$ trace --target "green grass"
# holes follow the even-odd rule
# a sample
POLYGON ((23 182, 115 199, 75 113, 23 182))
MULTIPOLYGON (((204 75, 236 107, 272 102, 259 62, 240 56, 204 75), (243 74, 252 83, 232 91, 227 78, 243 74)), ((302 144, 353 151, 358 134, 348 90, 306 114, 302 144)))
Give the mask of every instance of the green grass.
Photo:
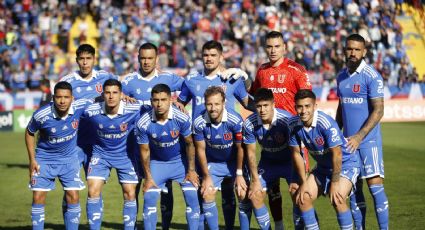
MULTIPOLYGON (((423 162, 425 162, 425 123, 386 123, 382 125, 386 176, 385 185, 390 204, 390 229, 423 229, 424 224, 425 204, 421 198, 425 191, 425 170, 423 170, 423 162)), ((31 192, 27 187, 28 181, 27 156, 23 137, 23 133, 0 133, 0 229, 31 229, 30 213, 31 201, 31 192)), ((105 214, 103 221, 103 229, 122 229, 122 194, 114 171, 112 176, 104 188, 105 214)), ((48 194, 46 209, 46 229, 64 229, 61 211, 62 190, 60 184, 56 184, 56 189, 48 194)), ((322 197, 314 203, 319 216, 321 229, 338 229, 335 213, 331 207, 327 198, 322 197)), ((179 187, 174 183, 175 204, 173 222, 173 229, 185 229, 185 207, 179 187)), ((292 210, 290 200, 286 190, 286 184, 282 180, 281 187, 283 194, 284 223, 288 229, 294 229, 291 220, 292 210)), ((368 208, 367 217, 367 229, 378 229, 373 208, 373 203, 369 193, 365 190, 368 208)), ((87 190, 83 190, 81 194, 81 204, 83 210, 80 229, 87 229, 85 209, 85 202, 87 190)), ((220 225, 224 224, 220 210, 220 225)), ((253 227, 258 227, 252 218, 253 227)), ((137 219, 142 219, 140 212, 137 219)))

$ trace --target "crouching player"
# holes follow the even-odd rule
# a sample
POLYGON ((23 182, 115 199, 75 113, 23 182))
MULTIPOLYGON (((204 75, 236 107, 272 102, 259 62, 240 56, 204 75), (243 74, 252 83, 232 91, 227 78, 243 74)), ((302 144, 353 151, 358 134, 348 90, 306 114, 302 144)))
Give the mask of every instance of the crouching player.
POLYGON ((53 102, 39 108, 33 115, 26 130, 25 136, 25 140, 29 158, 29 165, 30 187, 33 192, 33 198, 31 215, 33 229, 44 229, 45 214, 44 209, 47 192, 55 188, 55 178, 58 177, 66 193, 67 208, 65 212, 65 229, 78 229, 81 210, 79 200, 79 190, 86 188, 80 177, 80 167, 78 159, 77 134, 80 117, 84 111, 87 101, 81 100, 73 102, 72 87, 68 82, 59 82, 54 88, 53 102), (35 147, 35 133, 39 132, 39 137, 36 149, 35 147))
POLYGON ((332 118, 321 111, 317 111, 316 98, 313 92, 309 90, 299 90, 295 96, 295 106, 298 116, 295 116, 290 119, 290 143, 292 154, 293 163, 299 177, 299 187, 295 199, 302 212, 302 218, 305 224, 306 229, 319 229, 313 206, 313 202, 317 199, 319 195, 325 195, 329 194, 331 202, 337 213, 337 218, 341 229, 352 229, 353 225, 351 213, 347 205, 346 200, 353 188, 359 173, 359 163, 356 155, 348 152, 345 147, 346 141, 341 133, 336 122, 332 118), (317 166, 308 177, 306 176, 303 159, 300 152, 301 143, 304 143, 309 152, 317 162, 317 166))
POLYGON ((211 86, 204 92, 205 104, 206 110, 202 112, 194 121, 194 136, 196 151, 203 178, 201 190, 203 197, 203 208, 208 225, 210 229, 218 230, 218 212, 215 200, 216 193, 224 178, 230 178, 235 182, 240 202, 240 217, 241 229, 249 229, 249 220, 248 216, 251 213, 249 201, 243 201, 247 192, 247 186, 242 171, 243 154, 242 141, 242 117, 233 110, 225 108, 225 94, 221 86, 211 86))
POLYGON ((151 102, 152 108, 147 110, 138 120, 136 129, 145 179, 143 186, 144 196, 144 205, 143 209, 144 227, 147 230, 156 229, 157 217, 157 203, 161 190, 165 188, 165 183, 169 180, 173 180, 179 182, 182 188, 184 197, 186 204, 186 219, 190 229, 197 229, 199 224, 200 207, 198 202, 197 189, 199 185, 199 181, 198 176, 195 171, 195 151, 192 137, 190 117, 171 105, 171 92, 169 87, 164 84, 159 84, 154 86, 151 92, 151 102), (183 156, 186 151, 187 157, 183 156))
POLYGON ((124 229, 134 229, 136 223, 137 209, 135 193, 136 186, 139 181, 138 177, 135 171, 135 167, 133 147, 128 146, 131 138, 135 138, 133 134, 134 130, 136 117, 138 116, 141 103, 127 103, 121 100, 122 96, 122 85, 118 80, 110 79, 103 84, 103 96, 104 102, 95 103, 87 108, 84 113, 83 119, 87 119, 87 123, 96 130, 95 143, 93 147, 93 154, 89 164, 87 176, 88 186, 87 213, 90 229, 100 229, 103 215, 103 210, 101 200, 101 192, 105 182, 108 178, 112 167, 116 169, 118 178, 122 188, 124 201, 123 210, 123 219, 124 229))

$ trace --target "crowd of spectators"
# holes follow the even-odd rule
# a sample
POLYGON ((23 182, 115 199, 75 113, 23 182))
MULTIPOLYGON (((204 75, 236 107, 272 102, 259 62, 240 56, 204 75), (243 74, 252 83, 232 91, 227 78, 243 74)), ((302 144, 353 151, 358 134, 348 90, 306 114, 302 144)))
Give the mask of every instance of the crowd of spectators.
POLYGON ((174 68, 184 74, 202 69, 200 50, 203 43, 212 39, 221 41, 224 46, 224 55, 227 67, 241 67, 253 78, 259 65, 267 61, 263 45, 265 34, 271 30, 282 31, 287 45, 287 57, 295 60, 306 67, 309 72, 313 86, 335 85, 336 73, 344 67, 343 41, 350 33, 357 32, 366 38, 369 52, 366 59, 379 70, 388 85, 402 85, 406 82, 415 82, 420 80, 415 68, 410 64, 402 43, 403 38, 402 29, 395 19, 397 14, 402 14, 401 0, 299 0, 290 1, 272 0, 267 1, 253 0, 226 1, 190 0, 125 0, 121 1, 105 0, 43 0, 2 0, 0 6, 0 90, 19 91, 29 89, 38 89, 43 79, 56 80, 67 73, 76 69, 74 56, 69 49, 71 43, 76 46, 86 41, 87 25, 82 23, 78 26, 80 33, 76 39, 71 37, 71 28, 78 19, 92 18, 97 27, 98 67, 122 75, 138 69, 137 52, 139 46, 145 42, 152 42, 159 47, 159 63, 162 69, 174 68))

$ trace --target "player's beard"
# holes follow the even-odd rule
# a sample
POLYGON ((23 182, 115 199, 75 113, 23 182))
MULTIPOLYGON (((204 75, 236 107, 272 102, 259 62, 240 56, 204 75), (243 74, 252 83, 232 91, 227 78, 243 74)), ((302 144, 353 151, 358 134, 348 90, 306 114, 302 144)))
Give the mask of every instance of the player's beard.
POLYGON ((347 67, 352 70, 356 70, 361 63, 363 59, 364 58, 357 59, 356 57, 356 60, 352 61, 350 57, 347 61, 347 67))

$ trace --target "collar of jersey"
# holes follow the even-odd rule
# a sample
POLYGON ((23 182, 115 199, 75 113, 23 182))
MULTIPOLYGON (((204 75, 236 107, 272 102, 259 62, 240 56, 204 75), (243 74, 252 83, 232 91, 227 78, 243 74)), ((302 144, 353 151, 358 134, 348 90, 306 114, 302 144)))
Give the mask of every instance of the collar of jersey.
MULTIPOLYGON (((225 122, 229 121, 228 120, 228 113, 226 109, 224 107, 223 112, 222 119, 220 123, 225 122)), ((209 118, 208 112, 205 112, 204 117, 205 122, 207 123, 211 123, 210 116, 209 118)))
MULTIPOLYGON (((118 110, 117 115, 122 115, 124 110, 124 103, 125 102, 121 101, 120 102, 118 110)), ((106 112, 105 103, 106 102, 101 102, 101 113, 104 114, 109 115, 106 112)))
POLYGON ((154 75, 149 79, 148 79, 144 77, 140 74, 140 69, 137 76, 138 78, 138 79, 146 81, 148 81, 148 82, 155 78, 159 76, 158 73, 157 69, 154 70, 154 75))
POLYGON ((90 80, 85 80, 87 79, 82 78, 78 72, 79 71, 75 72, 74 73, 76 80, 84 81, 88 82, 89 81, 92 79, 93 78, 97 78, 97 74, 98 75, 96 70, 94 69, 93 69, 91 74, 92 76, 92 78, 91 78, 90 79, 90 80))
MULTIPOLYGON (((52 114, 53 118, 59 118, 59 116, 54 105, 54 104, 53 102, 51 106, 52 114)), ((70 115, 74 114, 74 109, 73 104, 71 104, 67 115, 70 115)), ((66 119, 67 116, 60 118, 64 120, 65 119, 66 119)))
MULTIPOLYGON (((272 119, 271 126, 276 125, 277 121, 277 116, 278 110, 277 112, 276 108, 274 108, 274 114, 272 119)), ((263 123, 261 119, 261 118, 257 112, 257 117, 258 123, 259 125, 263 125, 263 123)))
MULTIPOLYGON (((171 104, 168 112, 168 118, 169 120, 173 119, 174 112, 173 110, 173 106, 172 108, 171 104)), ((156 114, 155 116, 155 112, 152 108, 152 119, 150 120, 155 121, 157 121, 156 114)))
POLYGON ((317 126, 318 116, 318 110, 315 110, 313 115, 313 119, 312 123, 310 127, 307 127, 303 126, 303 127, 306 131, 310 131, 313 128, 317 126))
POLYGON ((350 77, 354 76, 355 74, 359 74, 366 66, 367 64, 363 59, 360 64, 355 71, 356 72, 354 72, 351 74, 349 73, 348 68, 346 70, 348 74, 349 76, 350 74, 350 77))
POLYGON ((209 80, 212 80, 220 76, 221 74, 221 72, 220 71, 216 73, 216 74, 211 76, 207 76, 203 70, 202 75, 203 77, 209 80))

